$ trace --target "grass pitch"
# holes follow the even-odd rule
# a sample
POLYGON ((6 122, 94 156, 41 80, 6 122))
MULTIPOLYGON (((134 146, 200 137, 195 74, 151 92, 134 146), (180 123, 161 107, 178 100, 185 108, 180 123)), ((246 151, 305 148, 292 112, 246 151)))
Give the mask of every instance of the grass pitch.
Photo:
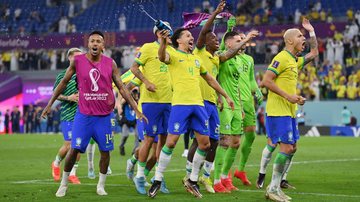
MULTIPOLYGON (((113 174, 107 178, 106 189, 108 196, 97 196, 95 192, 98 178, 91 180, 87 178, 87 163, 86 156, 82 155, 77 173, 81 181, 81 185, 69 185, 67 196, 61 199, 56 199, 55 194, 60 182, 53 182, 51 174, 51 163, 63 141, 62 135, 0 135, 0 201, 56 201, 60 200, 73 201, 171 201, 199 201, 183 189, 181 180, 185 174, 185 167, 186 159, 181 157, 183 149, 183 142, 179 141, 165 175, 166 182, 171 194, 166 195, 159 192, 155 199, 151 199, 146 196, 139 195, 136 191, 132 182, 127 179, 125 175, 126 159, 129 158, 133 143, 133 135, 128 141, 126 149, 127 155, 124 157, 119 155, 118 147, 120 140, 120 135, 115 135, 115 148, 111 156, 111 166, 113 174)), ((360 201, 360 139, 348 137, 324 137, 314 138, 302 137, 299 142, 297 152, 294 158, 294 163, 288 176, 288 180, 296 186, 297 190, 285 190, 286 193, 292 197, 294 201, 360 201)), ((251 187, 245 187, 236 178, 233 183, 241 190, 228 194, 207 194, 202 186, 201 189, 204 196, 202 201, 229 201, 233 200, 252 201, 265 201, 264 190, 259 190, 254 186, 258 173, 261 153, 266 143, 265 136, 257 136, 246 168, 249 178, 253 184, 251 187)), ((265 184, 269 183, 272 171, 272 163, 268 168, 268 172, 265 184)), ((97 166, 99 154, 96 153, 95 162, 97 166)), ((238 157, 235 162, 234 167, 238 165, 238 157)), ((97 173, 99 167, 95 166, 97 173)))

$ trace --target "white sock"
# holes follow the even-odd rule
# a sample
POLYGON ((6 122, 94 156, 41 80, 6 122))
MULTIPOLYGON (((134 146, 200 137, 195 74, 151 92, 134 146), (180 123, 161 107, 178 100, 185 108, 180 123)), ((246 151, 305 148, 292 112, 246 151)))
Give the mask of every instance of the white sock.
POLYGON ((159 158, 158 166, 157 167, 155 173, 155 180, 158 181, 162 181, 163 177, 163 173, 165 170, 167 166, 171 159, 172 155, 173 154, 167 154, 163 152, 165 151, 161 151, 159 158))
POLYGON ((272 155, 272 150, 271 152, 268 148, 268 146, 267 144, 263 150, 261 160, 259 173, 264 174, 266 174, 266 170, 267 166, 271 159, 272 155))
POLYGON ((67 172, 63 171, 62 180, 61 181, 61 185, 67 186, 68 184, 68 179, 70 172, 67 172))
POLYGON ((62 160, 62 158, 58 155, 57 154, 54 162, 54 165, 57 167, 59 167, 62 160))
POLYGON ((203 168, 204 169, 203 176, 205 178, 209 178, 211 173, 211 169, 213 165, 213 162, 210 162, 205 160, 203 168))
POLYGON ((282 177, 282 180, 286 180, 288 172, 289 172, 291 166, 293 161, 291 160, 294 158, 291 158, 287 160, 285 166, 284 171, 285 169, 285 171, 282 177))
POLYGON ((217 184, 221 182, 220 179, 215 179, 214 182, 214 184, 217 184))
POLYGON ((94 170, 94 158, 95 148, 95 144, 88 144, 87 148, 87 152, 88 166, 88 170, 94 170))
POLYGON ((273 170, 272 179, 270 185, 270 190, 273 191, 277 190, 279 188, 281 180, 282 175, 284 171, 285 165, 280 164, 276 163, 275 162, 273 166, 273 170))
POLYGON ((190 173, 191 175, 193 163, 187 160, 186 167, 186 177, 189 178, 190 178, 190 173))
POLYGON ((76 175, 76 171, 78 167, 78 162, 76 162, 73 167, 70 173, 70 177, 71 176, 75 175, 74 176, 76 175))
POLYGON ((101 187, 104 188, 105 187, 105 183, 107 175, 108 174, 105 174, 99 173, 99 180, 97 186, 97 188, 101 187))
POLYGON ((194 182, 197 182, 201 166, 204 162, 206 156, 206 152, 199 149, 197 149, 193 158, 193 164, 192 171, 190 175, 190 180, 194 182))
POLYGON ((136 178, 145 177, 144 170, 145 170, 146 162, 141 163, 139 162, 138 161, 137 167, 137 171, 136 178))

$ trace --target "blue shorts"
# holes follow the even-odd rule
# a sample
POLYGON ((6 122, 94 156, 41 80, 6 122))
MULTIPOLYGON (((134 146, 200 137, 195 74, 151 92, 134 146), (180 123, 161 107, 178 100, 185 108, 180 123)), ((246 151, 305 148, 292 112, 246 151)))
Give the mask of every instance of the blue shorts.
POLYGON ((277 144, 279 142, 286 144, 295 144, 300 137, 299 134, 296 119, 289 116, 266 116, 266 130, 268 138, 270 138, 273 144, 277 144))
POLYGON ((111 113, 110 114, 111 126, 111 130, 114 134, 116 131, 116 117, 114 112, 113 112, 111 113))
POLYGON ((93 138, 98 145, 100 151, 109 151, 113 150, 113 135, 111 129, 111 114, 104 116, 95 116, 85 115, 77 111, 75 117, 74 121, 74 125, 72 133, 73 136, 71 146, 72 148, 80 150, 81 153, 84 153, 89 142, 91 137, 93 138))
POLYGON ((209 121, 209 124, 210 138, 215 140, 219 140, 219 129, 220 123, 219 116, 217 108, 217 106, 213 103, 205 100, 204 102, 205 108, 207 112, 209 121))
POLYGON ((154 137, 160 134, 166 135, 167 134, 168 122, 171 109, 171 104, 161 103, 142 103, 142 109, 143 113, 148 119, 148 123, 144 122, 143 121, 145 135, 149 136, 154 137))
POLYGON ((73 121, 61 121, 61 128, 63 135, 65 141, 71 141, 72 137, 72 133, 73 121))
POLYGON ((172 107, 169 119, 169 123, 168 132, 171 134, 180 135, 184 133, 189 129, 191 129, 199 133, 199 134, 209 136, 209 126, 208 115, 204 106, 196 105, 174 105, 172 107))
MULTIPOLYGON (((144 122, 143 122, 138 119, 136 119, 136 129, 138 134, 138 138, 139 142, 143 141, 144 139, 144 122)), ((157 143, 158 141, 158 136, 155 136, 154 141, 154 143, 157 143)))

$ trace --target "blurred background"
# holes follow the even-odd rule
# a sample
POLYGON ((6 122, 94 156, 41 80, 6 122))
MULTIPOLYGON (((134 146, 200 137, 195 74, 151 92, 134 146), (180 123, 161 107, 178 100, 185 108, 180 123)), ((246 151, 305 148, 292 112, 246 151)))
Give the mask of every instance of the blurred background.
MULTIPOLYGON (((218 1, 212 0, 70 0, 0 0, 0 133, 58 133, 60 118, 58 107, 54 106, 53 112, 46 120, 39 117, 42 109, 52 95, 53 85, 57 74, 68 67, 66 52, 70 47, 79 47, 86 51, 87 34, 94 30, 105 31, 106 49, 104 54, 113 58, 123 73, 132 65, 137 48, 144 43, 156 40, 151 30, 155 23, 140 10, 140 5, 156 19, 161 19, 170 22, 173 28, 181 27, 184 23, 182 16, 183 12, 194 13, 210 13, 216 8, 218 1)), ((360 131, 356 120, 360 118, 360 90, 359 86, 360 78, 360 0, 228 0, 226 11, 236 16, 237 30, 245 32, 255 28, 261 32, 260 36, 247 45, 247 54, 253 56, 255 63, 255 74, 257 82, 260 82, 267 66, 275 55, 283 49, 282 34, 286 29, 294 27, 301 28, 301 17, 307 17, 314 26, 318 40, 319 57, 312 63, 308 64, 299 74, 298 93, 307 98, 307 102, 303 107, 299 107, 298 118, 301 134, 311 136, 327 135, 342 136, 360 136, 360 131)), ((258 133, 263 134, 265 104, 258 107, 258 133)), ((220 40, 226 29, 226 19, 217 21, 215 31, 220 40)), ((195 28, 191 30, 196 38, 200 28, 195 28)), ((262 89, 265 98, 267 94, 266 89, 262 89)), ((307 38, 309 33, 304 33, 307 38)))

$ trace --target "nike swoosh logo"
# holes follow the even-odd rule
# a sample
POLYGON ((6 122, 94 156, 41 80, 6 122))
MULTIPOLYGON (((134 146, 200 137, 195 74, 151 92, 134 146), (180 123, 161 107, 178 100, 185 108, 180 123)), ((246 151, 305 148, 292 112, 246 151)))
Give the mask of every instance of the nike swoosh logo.
POLYGON ((183 62, 185 60, 179 60, 179 62, 183 62))

